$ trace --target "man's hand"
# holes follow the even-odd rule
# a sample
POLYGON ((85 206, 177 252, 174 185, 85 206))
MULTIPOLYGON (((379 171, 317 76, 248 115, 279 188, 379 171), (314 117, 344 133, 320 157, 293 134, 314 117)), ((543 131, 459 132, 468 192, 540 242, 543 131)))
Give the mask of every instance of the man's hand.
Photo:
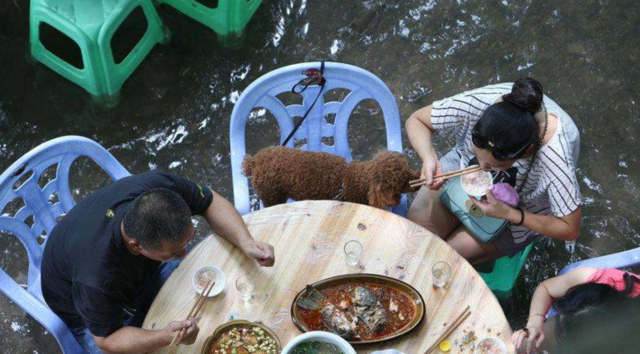
POLYGON ((497 199, 493 194, 491 190, 489 190, 486 195, 486 199, 480 201, 473 197, 470 198, 473 203, 479 208, 481 209, 486 216, 510 221, 513 221, 514 217, 520 218, 520 213, 516 209, 497 199))
POLYGON ((196 339, 199 332, 199 328, 197 324, 197 319, 192 319, 184 321, 176 321, 172 322, 164 329, 166 336, 168 345, 172 342, 174 337, 179 334, 181 330, 186 329, 186 333, 183 335, 182 339, 179 344, 190 345, 194 343, 196 339))
POLYGON ((243 252, 250 258, 256 260, 261 266, 272 267, 275 261, 274 248, 270 244, 253 241, 246 246, 242 248, 243 252))

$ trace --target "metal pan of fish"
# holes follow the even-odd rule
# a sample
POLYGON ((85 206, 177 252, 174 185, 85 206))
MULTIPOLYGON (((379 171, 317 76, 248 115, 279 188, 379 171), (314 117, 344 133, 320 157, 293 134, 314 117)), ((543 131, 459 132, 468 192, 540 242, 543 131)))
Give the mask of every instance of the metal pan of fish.
POLYGON ((404 335, 420 325, 425 316, 425 305, 422 297, 415 288, 397 279, 373 274, 351 274, 325 279, 310 285, 298 293, 293 302, 291 312, 293 322, 303 332, 321 330, 337 334, 352 344, 367 344, 383 342, 404 335))

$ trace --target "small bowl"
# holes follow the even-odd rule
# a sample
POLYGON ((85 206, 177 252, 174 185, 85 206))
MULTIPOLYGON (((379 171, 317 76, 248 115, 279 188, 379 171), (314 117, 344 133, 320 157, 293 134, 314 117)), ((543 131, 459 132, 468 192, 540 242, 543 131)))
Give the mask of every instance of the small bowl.
POLYGON ((348 354, 357 354, 355 350, 346 340, 335 334, 329 332, 319 331, 313 331, 305 333, 294 338, 283 348, 281 354, 288 354, 299 344, 303 342, 310 341, 318 341, 332 344, 338 347, 343 353, 348 354))
POLYGON ((479 341, 475 347, 474 352, 474 354, 507 354, 507 347, 505 343, 501 340, 495 337, 488 337, 479 341), (499 348, 500 352, 498 353, 493 353, 481 351, 478 349, 481 345, 482 344, 488 342, 492 342, 495 346, 499 348))
MULTIPOLYGON (((483 194, 479 195, 475 195, 469 192, 465 187, 465 183, 463 183, 463 182, 465 175, 464 175, 460 177, 460 183, 462 188, 464 192, 480 201, 482 197, 486 195, 486 192, 483 194)), ((483 172, 488 175, 488 176, 490 183, 489 187, 487 191, 492 189, 493 183, 493 177, 490 171, 481 171, 479 172, 483 172)))
POLYGON ((201 272, 209 270, 214 272, 215 276, 215 282, 216 282, 208 296, 209 297, 213 297, 221 293, 225 289, 226 283, 226 278, 222 270, 217 267, 210 265, 206 265, 201 267, 193 274, 192 281, 193 288, 195 289, 198 294, 202 294, 205 288, 200 288, 197 284, 197 277, 201 272))

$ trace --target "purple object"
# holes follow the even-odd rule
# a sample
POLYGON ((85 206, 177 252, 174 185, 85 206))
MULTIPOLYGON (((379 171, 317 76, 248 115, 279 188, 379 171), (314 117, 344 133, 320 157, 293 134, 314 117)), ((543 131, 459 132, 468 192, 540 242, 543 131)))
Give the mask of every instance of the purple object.
POLYGON ((492 192, 495 198, 513 207, 517 206, 519 202, 519 196, 515 189, 506 183, 499 183, 492 186, 492 192))

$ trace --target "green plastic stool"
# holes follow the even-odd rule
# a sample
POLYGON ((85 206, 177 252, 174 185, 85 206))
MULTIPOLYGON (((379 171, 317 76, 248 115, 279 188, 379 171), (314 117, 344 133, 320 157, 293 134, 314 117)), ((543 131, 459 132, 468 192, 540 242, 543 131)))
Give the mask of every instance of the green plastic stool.
POLYGON ((156 44, 163 42, 168 38, 164 31, 162 22, 153 5, 152 0, 31 0, 30 17, 30 37, 31 53, 34 58, 66 78, 82 87, 94 96, 116 95, 125 81, 134 71, 156 44), (111 46, 111 41, 117 29, 138 6, 142 9, 148 25, 143 37, 119 64, 115 62, 111 46), (43 22, 72 39, 80 48, 83 67, 79 68, 63 60, 45 48, 41 41, 40 32, 43 22))
POLYGON ((173 7, 180 12, 188 16, 210 28, 220 35, 227 35, 233 33, 238 33, 242 31, 262 2, 262 0, 218 0, 217 7, 214 8, 206 6, 199 2, 194 0, 158 0, 158 3, 164 3, 173 7))
POLYGON ((499 299, 505 299, 511 296, 512 290, 522 268, 527 259, 533 245, 532 243, 513 257, 512 258, 504 257, 496 260, 493 271, 490 273, 479 273, 488 286, 499 299))

